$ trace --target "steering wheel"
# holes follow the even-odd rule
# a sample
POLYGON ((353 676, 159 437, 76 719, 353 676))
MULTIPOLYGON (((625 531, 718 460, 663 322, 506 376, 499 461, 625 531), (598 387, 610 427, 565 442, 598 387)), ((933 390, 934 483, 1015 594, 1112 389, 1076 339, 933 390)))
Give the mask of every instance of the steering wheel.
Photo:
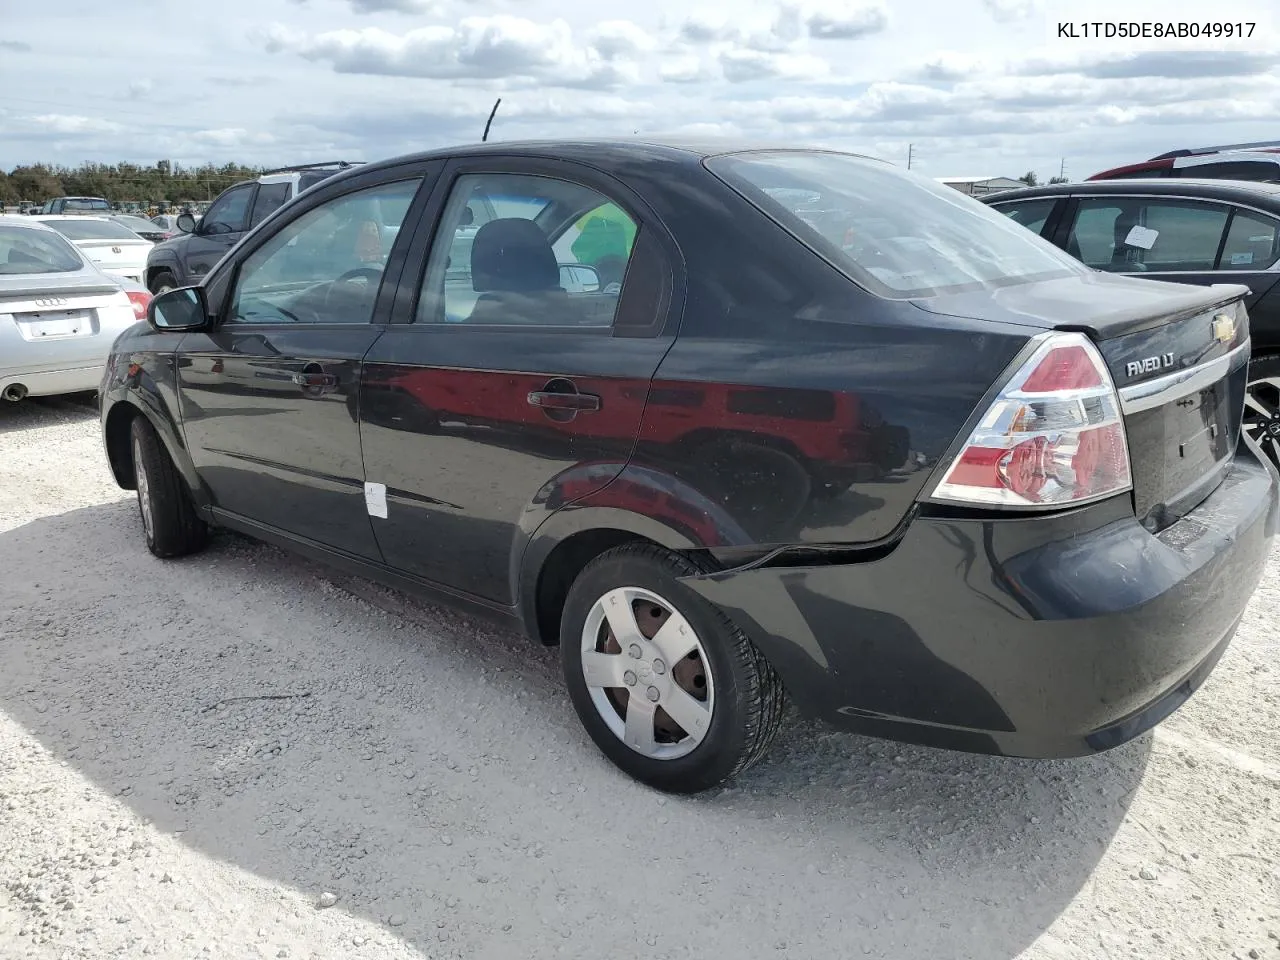
POLYGON ((359 267, 345 272, 329 284, 325 290, 323 298, 323 309, 326 313, 330 310, 332 294, 336 288, 341 284, 365 280, 367 284, 367 292, 376 292, 376 284, 381 279, 383 271, 377 268, 359 267))
POLYGON ((334 280, 333 284, 351 282, 363 278, 372 284, 381 278, 383 270, 377 268, 361 267, 347 271, 334 280))

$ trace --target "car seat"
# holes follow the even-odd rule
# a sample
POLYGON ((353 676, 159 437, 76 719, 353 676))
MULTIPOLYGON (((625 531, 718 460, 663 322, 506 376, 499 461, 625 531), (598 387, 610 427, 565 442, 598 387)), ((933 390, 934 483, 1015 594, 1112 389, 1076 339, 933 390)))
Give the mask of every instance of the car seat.
POLYGON ((570 324, 575 321, 570 315, 571 301, 560 284, 560 271, 552 245, 540 228, 532 221, 520 218, 490 220, 477 231, 471 247, 472 287, 479 295, 468 321, 478 323, 570 324))

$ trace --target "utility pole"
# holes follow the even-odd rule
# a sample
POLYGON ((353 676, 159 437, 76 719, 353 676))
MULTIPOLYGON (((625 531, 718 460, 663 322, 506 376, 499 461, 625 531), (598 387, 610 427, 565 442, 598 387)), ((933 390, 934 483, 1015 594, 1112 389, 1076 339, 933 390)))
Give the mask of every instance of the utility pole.
POLYGON ((1059 177, 1065 179, 1065 157, 1061 159, 1060 166, 1059 177))
POLYGON ((914 144, 909 144, 908 152, 907 169, 910 170, 912 166, 914 149, 914 144))

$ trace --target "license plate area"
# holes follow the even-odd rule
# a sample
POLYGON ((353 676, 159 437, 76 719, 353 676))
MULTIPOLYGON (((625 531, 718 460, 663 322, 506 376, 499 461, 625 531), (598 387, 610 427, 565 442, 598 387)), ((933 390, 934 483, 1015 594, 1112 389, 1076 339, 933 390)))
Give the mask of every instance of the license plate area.
POLYGON ((28 341, 39 341, 69 339, 91 336, 96 332, 94 312, 90 310, 64 310, 22 314, 15 317, 21 336, 28 341))

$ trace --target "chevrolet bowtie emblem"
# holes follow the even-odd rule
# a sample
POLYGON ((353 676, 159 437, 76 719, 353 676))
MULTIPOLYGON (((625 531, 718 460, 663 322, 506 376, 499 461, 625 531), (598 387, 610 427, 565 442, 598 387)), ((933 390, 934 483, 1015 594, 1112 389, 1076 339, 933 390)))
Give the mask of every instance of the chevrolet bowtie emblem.
POLYGON ((1226 314, 1216 314, 1212 322, 1212 335, 1217 342, 1228 343, 1234 339, 1236 330, 1234 318, 1226 314))

